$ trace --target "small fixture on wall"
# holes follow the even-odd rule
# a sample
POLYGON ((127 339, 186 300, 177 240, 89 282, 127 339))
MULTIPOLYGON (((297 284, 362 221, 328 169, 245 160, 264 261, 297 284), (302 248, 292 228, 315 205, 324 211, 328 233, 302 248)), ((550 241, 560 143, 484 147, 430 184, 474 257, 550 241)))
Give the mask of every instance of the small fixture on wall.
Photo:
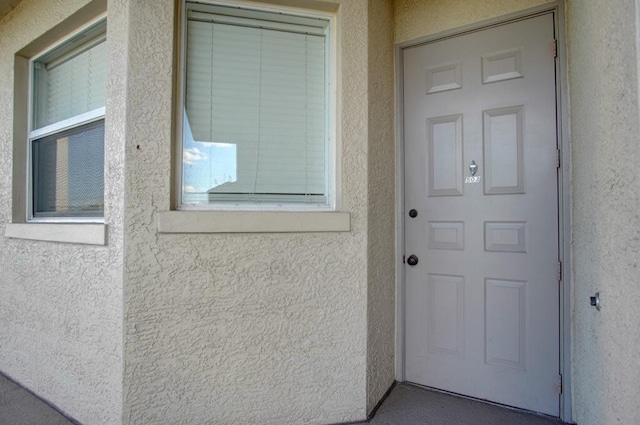
POLYGON ((597 292, 596 291, 595 296, 590 297, 590 305, 593 306, 599 311, 601 310, 601 301, 599 292, 597 292))

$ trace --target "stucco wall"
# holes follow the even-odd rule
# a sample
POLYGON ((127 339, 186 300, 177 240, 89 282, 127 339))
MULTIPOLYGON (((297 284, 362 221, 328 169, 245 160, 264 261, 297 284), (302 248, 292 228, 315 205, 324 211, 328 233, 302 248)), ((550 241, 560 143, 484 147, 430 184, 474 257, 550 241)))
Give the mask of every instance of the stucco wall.
POLYGON ((367 353, 367 412, 372 411, 395 379, 395 283, 395 172, 394 97, 393 2, 389 0, 369 0, 368 21, 369 52, 368 63, 368 106, 369 114, 368 133, 369 137, 368 154, 368 281, 367 322, 368 330, 367 353))
POLYGON ((88 424, 120 424, 122 408, 122 285, 123 281, 122 194, 123 185, 122 160, 123 133, 117 129, 119 112, 112 108, 120 102, 116 94, 124 76, 119 70, 121 57, 114 41, 122 31, 117 19, 110 20, 108 26, 109 49, 110 53, 108 87, 109 95, 105 141, 108 157, 105 169, 105 220, 108 226, 108 246, 94 246, 11 239, 4 237, 7 223, 11 223, 13 113, 14 55, 50 29, 62 23, 77 10, 89 2, 82 0, 25 0, 0 20, 0 370, 79 421, 88 424))
POLYGON ((638 57, 636 31, 636 1, 595 2, 569 1, 567 5, 567 26, 569 53, 570 114, 571 121, 573 220, 573 329, 572 354, 574 420, 581 425, 640 423, 640 369, 637 362, 640 349, 640 274, 638 270, 640 255, 640 185, 636 182, 640 160, 638 94, 638 57), (589 299, 597 290, 601 293, 603 306, 600 312, 589 306, 589 299))
POLYGON ((395 42, 400 43, 455 28, 526 9, 552 1, 553 0, 466 0, 395 0, 395 42))
MULTIPOLYGON (((388 235, 390 218, 368 221, 370 149, 369 120, 380 115, 389 123, 388 111, 370 116, 369 111, 367 0, 343 0, 338 10, 339 100, 339 127, 341 151, 340 210, 351 213, 351 232, 329 233, 201 234, 160 234, 157 230, 157 212, 170 210, 172 152, 175 144, 172 129, 172 80, 174 1, 130 0, 130 21, 127 102, 128 110, 127 135, 125 337, 125 424, 228 423, 294 424, 333 423, 365 419, 367 404, 367 307, 368 285, 386 286, 387 290, 373 289, 373 298, 385 297, 393 284, 392 258, 385 259, 380 272, 368 273, 368 226, 384 220, 388 235)), ((374 141, 376 164, 384 162, 379 157, 392 151, 392 139, 374 141)), ((369 381, 374 392, 388 384, 388 372, 380 378, 373 374, 369 381)), ((375 211, 377 217, 387 213, 393 197, 392 191, 375 211)), ((373 243, 388 253, 394 247, 392 239, 373 243)), ((388 354, 383 354, 380 367, 393 368, 388 354)), ((384 340, 391 342, 392 321, 386 324, 384 340)), ((384 176, 393 174, 393 159, 390 155, 384 176)), ((296 5, 313 5, 319 2, 296 1, 296 5)))

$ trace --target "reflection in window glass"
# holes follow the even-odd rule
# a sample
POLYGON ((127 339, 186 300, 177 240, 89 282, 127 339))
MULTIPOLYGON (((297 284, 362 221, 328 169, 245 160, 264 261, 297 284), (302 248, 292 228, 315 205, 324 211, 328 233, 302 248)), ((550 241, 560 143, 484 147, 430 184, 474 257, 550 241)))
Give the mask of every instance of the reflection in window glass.
POLYGON ((328 190, 328 37, 329 20, 318 17, 306 17, 201 4, 187 3, 186 25, 185 80, 182 159, 182 205, 218 203, 294 203, 327 205, 329 201, 328 190))
POLYGON ((202 142, 194 140, 188 121, 185 115, 183 159, 183 204, 195 205, 208 202, 210 192, 228 187, 237 181, 237 145, 233 143, 202 142))

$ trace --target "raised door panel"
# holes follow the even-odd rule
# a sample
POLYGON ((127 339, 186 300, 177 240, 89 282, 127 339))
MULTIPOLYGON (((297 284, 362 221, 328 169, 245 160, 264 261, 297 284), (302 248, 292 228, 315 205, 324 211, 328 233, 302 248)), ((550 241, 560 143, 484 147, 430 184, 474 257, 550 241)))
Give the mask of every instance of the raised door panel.
POLYGON ((429 184, 429 196, 454 196, 463 194, 462 173, 462 115, 453 115, 443 117, 431 118, 427 120, 428 154, 429 184))

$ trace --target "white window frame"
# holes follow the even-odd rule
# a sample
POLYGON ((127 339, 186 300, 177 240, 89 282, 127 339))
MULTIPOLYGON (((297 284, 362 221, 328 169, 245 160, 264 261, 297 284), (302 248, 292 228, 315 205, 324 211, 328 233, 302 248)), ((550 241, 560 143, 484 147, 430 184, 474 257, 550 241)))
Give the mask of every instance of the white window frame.
POLYGON ((336 211, 339 207, 339 202, 337 189, 338 163, 337 151, 336 102, 337 97, 336 56, 336 19, 335 14, 322 11, 253 3, 237 0, 213 0, 209 1, 195 0, 183 0, 181 4, 180 49, 180 70, 178 96, 176 115, 176 144, 175 179, 176 183, 174 195, 175 199, 175 210, 188 211, 302 211, 318 212, 329 211, 336 211), (231 7, 245 10, 249 13, 253 11, 276 13, 307 18, 323 19, 329 22, 326 37, 327 83, 326 87, 327 101, 327 134, 326 147, 327 151, 326 172, 326 192, 327 204, 285 203, 265 203, 235 202, 231 203, 215 202, 199 205, 182 204, 183 149, 184 143, 183 137, 186 82, 186 49, 187 3, 198 3, 204 5, 231 7))
MULTIPOLYGON (((106 111, 106 106, 101 107, 52 124, 33 130, 35 121, 34 116, 35 75, 34 70, 35 64, 48 54, 82 34, 98 26, 104 25, 104 31, 77 47, 81 49, 87 49, 86 43, 90 43, 88 49, 102 42, 106 42, 106 13, 103 13, 65 36, 36 54, 29 61, 28 92, 28 108, 27 155, 26 174, 27 192, 26 219, 27 223, 104 223, 104 209, 101 215, 91 216, 48 216, 34 217, 34 208, 33 154, 32 149, 34 140, 39 139, 96 122, 105 119, 106 111)), ((74 53, 76 49, 73 50, 52 62, 64 59, 68 55, 74 53)))

